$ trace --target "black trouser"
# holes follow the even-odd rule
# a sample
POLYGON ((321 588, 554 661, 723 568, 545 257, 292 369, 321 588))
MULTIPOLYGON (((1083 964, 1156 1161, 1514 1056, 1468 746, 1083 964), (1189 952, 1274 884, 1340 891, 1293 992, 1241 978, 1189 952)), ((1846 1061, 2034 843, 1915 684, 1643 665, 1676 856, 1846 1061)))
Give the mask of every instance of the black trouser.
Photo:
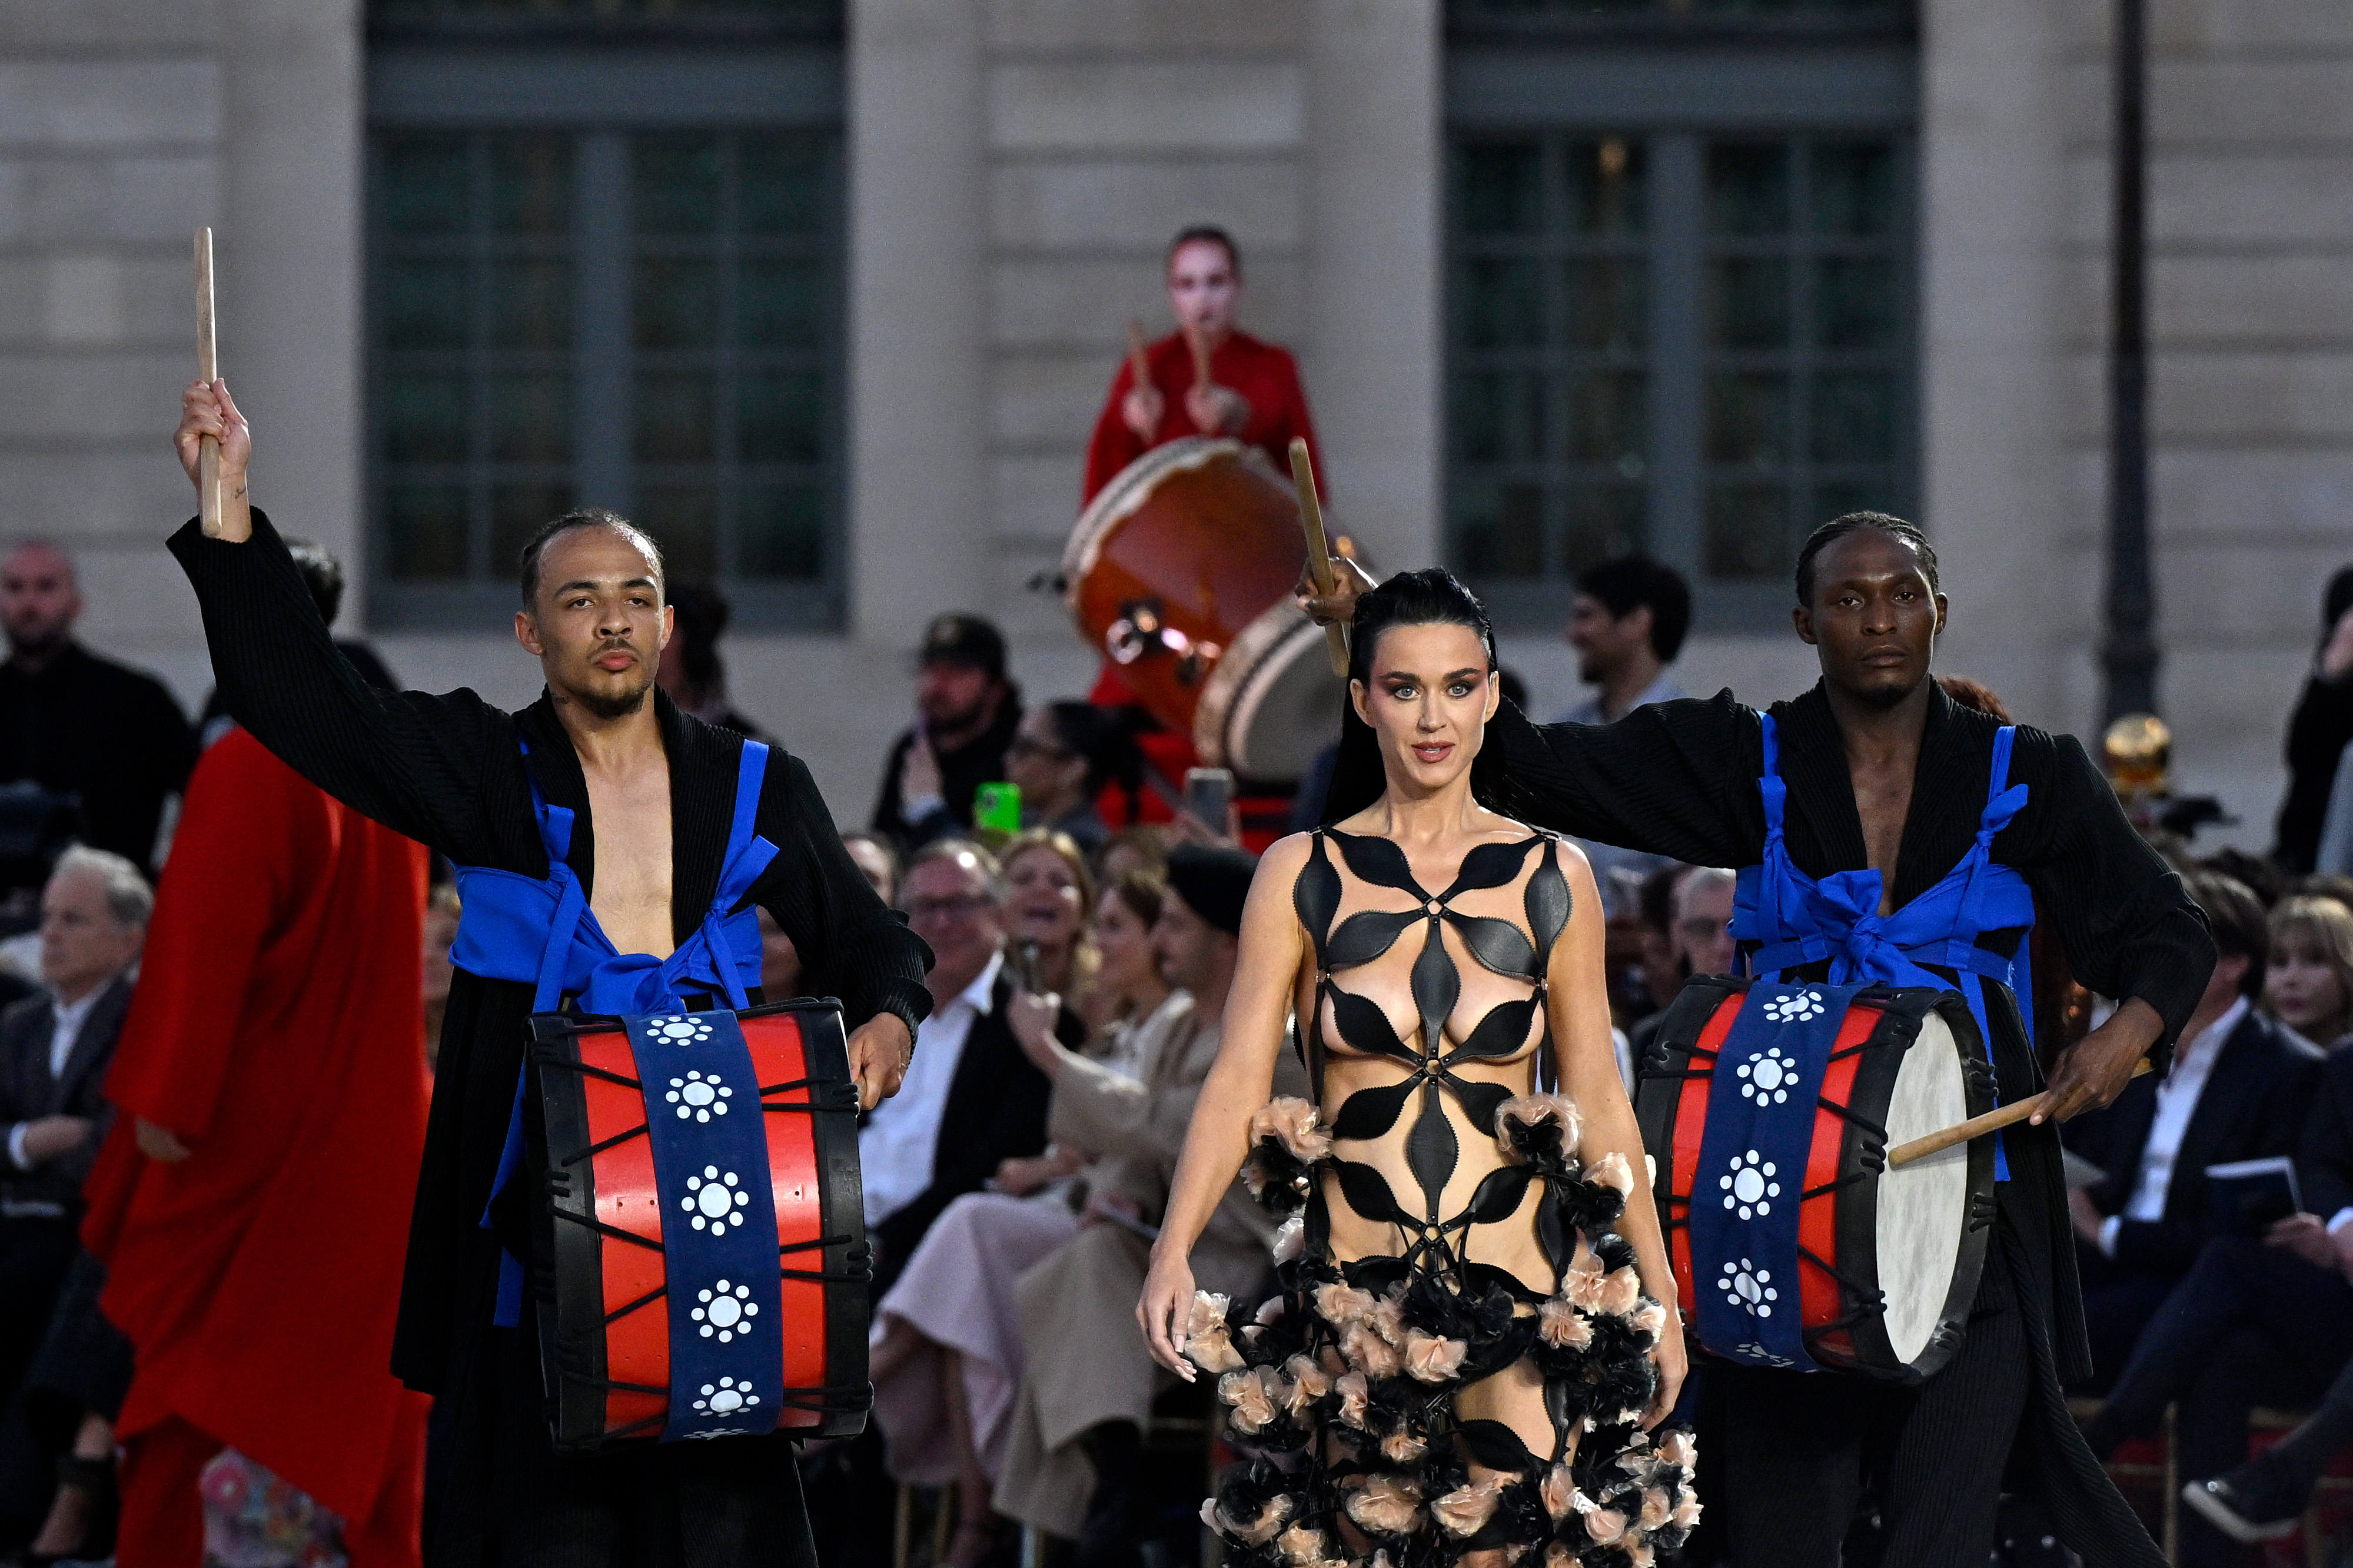
POLYGON ((2075 1249, 2084 1302, 2086 1332, 2094 1366, 2093 1376, 2071 1386, 2072 1393, 2104 1395, 2118 1381, 2148 1324, 2183 1277, 2179 1272, 2124 1267, 2078 1238, 2075 1249))
POLYGON ((2262 1461, 2300 1500, 2307 1499, 2327 1466, 2353 1443, 2353 1361, 2348 1361, 2333 1383, 2314 1414, 2266 1452, 2262 1461))
POLYGON ((0 1551, 27 1540, 47 1507, 51 1486, 46 1467, 30 1437, 18 1393, 26 1369, 47 1332, 61 1282, 79 1247, 75 1223, 66 1218, 25 1217, 0 1219, 0 1551))
MULTIPOLYGON (((2179 1401, 2178 1455, 2185 1479, 2221 1475, 2246 1460, 2249 1412, 2257 1405, 2312 1404, 2353 1355, 2353 1287, 2335 1270, 2322 1268, 2254 1238, 2221 1237, 2208 1242, 2193 1266, 2153 1317, 2087 1436, 2099 1453, 2156 1429, 2167 1405, 2179 1401)), ((2229 1563, 2237 1549, 2200 1517, 2183 1512, 2179 1562, 2198 1565, 2229 1563)))
POLYGON ((1983 1568, 1991 1552, 2003 1470, 2027 1401, 2031 1364, 2009 1257, 2000 1245, 1989 1247, 1983 1280, 1961 1345, 1951 1362, 1915 1391, 1841 1373, 1803 1374, 1712 1364, 1707 1374, 1719 1387, 1724 1427, 1715 1453, 1702 1456, 1702 1493, 1723 1512, 1731 1559, 1741 1568, 1837 1568, 1852 1522, 1868 1498, 1883 1521, 1886 1563, 1910 1568, 1983 1568))

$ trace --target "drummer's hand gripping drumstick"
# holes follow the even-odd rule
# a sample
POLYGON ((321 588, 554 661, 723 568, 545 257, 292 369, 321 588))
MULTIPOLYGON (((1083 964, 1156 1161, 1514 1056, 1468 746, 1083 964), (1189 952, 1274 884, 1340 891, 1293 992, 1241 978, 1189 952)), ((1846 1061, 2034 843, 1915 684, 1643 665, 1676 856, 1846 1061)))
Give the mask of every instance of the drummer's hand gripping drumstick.
MULTIPOLYGON (((1330 597, 1335 590, 1335 567, 1323 521, 1308 444, 1303 438, 1293 438, 1289 446, 1289 456, 1306 546, 1308 568, 1319 597, 1330 597)), ((1334 674, 1345 678, 1349 668, 1348 630, 1335 623, 1324 628, 1334 674)))
MULTIPOLYGON (((1887 1166, 1894 1169, 2026 1119, 2043 1110, 2049 1097, 2047 1091, 1897 1146, 1888 1152, 1887 1166)), ((2137 1065, 2132 1075, 2137 1078, 2153 1070, 2146 1058, 2137 1065)))
MULTIPOLYGON (((199 377, 209 386, 217 379, 212 229, 208 227, 198 229, 195 240, 195 281, 199 377)), ((222 535, 221 449, 218 438, 206 434, 200 439, 198 484, 201 528, 206 536, 217 538, 222 535)))

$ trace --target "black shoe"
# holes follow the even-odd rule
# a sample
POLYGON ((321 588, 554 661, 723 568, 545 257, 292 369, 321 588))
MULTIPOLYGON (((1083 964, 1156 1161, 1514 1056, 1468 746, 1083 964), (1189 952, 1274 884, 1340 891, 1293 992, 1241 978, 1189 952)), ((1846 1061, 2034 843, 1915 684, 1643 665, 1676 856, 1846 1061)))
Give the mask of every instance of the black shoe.
POLYGON ((1071 1557, 1072 1568, 1142 1568, 1141 1532, 1134 1528, 1134 1507, 1141 1453, 1141 1434, 1133 1423, 1114 1420, 1091 1428, 1079 1439, 1095 1473, 1095 1484, 1071 1557))
POLYGON ((2221 1478, 2185 1484, 2182 1499, 2208 1522, 2237 1542, 2252 1544, 2285 1538, 2300 1529, 2302 1503, 2281 1495, 2282 1489, 2263 1484, 2267 1478, 2257 1467, 2259 1460, 2221 1478))

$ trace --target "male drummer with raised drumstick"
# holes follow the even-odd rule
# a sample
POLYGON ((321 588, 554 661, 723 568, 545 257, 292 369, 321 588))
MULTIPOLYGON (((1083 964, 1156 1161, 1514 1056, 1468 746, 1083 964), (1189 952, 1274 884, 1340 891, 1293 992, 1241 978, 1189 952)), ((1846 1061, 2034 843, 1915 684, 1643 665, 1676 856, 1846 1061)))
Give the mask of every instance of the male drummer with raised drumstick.
POLYGON ((191 522, 170 540, 199 598, 221 694, 230 713, 275 756, 356 811, 443 853, 458 866, 465 899, 393 1349, 395 1374, 437 1399, 427 1466, 426 1563, 574 1568, 655 1561, 694 1568, 815 1563, 791 1441, 781 1434, 558 1456, 550 1440, 530 1278, 549 1291, 530 1181, 510 1180, 527 1133, 520 1082, 528 1015, 566 1000, 597 1014, 665 1012, 757 981, 760 944, 747 907, 765 908, 799 952, 808 991, 843 999, 850 1064, 865 1107, 897 1089, 930 1000, 923 980, 930 955, 851 863, 804 764, 683 714, 654 683, 671 622, 654 542, 610 513, 571 514, 545 526, 523 552, 516 640, 540 662, 547 689, 536 704, 510 715, 464 690, 440 696, 371 689, 336 650, 283 541, 245 494, 251 435, 220 380, 187 387, 175 444, 193 478, 205 437, 219 441, 222 505, 217 537, 191 522))
MULTIPOLYGON (((1231 436, 1264 452, 1279 474, 1289 474, 1288 447, 1293 437, 1307 440, 1319 477, 1324 471, 1295 359, 1288 350, 1240 331, 1235 323, 1243 286, 1239 248, 1226 229, 1200 224, 1179 231, 1166 255, 1166 283, 1177 330, 1147 344, 1139 328, 1131 328, 1130 352, 1115 374, 1089 444, 1082 497, 1082 508, 1124 469, 1154 448, 1185 437, 1231 436)), ((1142 736, 1142 745, 1155 767, 1174 779, 1196 760, 1188 736, 1163 734, 1142 736)), ((1136 699, 1107 660, 1090 699, 1107 707, 1131 705, 1136 699)))
MULTIPOLYGON (((1954 703, 1929 675, 1935 641, 1947 620, 1933 548, 1912 524, 1866 512, 1824 524, 1799 555, 1794 628, 1820 659, 1818 686, 1760 715, 1725 694, 1642 708, 1609 726, 1534 726, 1507 703, 1490 729, 1495 806, 1542 826, 1689 862, 1744 868, 1733 934, 1779 979, 1947 984, 1981 1009, 2004 1104, 2044 1088, 2007 975, 2037 909, 2054 923, 2076 978, 2121 1003, 2108 1022, 2057 1057, 2042 1114, 2000 1134, 1996 1233, 1963 1342, 1947 1366, 1914 1392, 1845 1375, 1709 1363, 1723 1417, 1707 1491, 1739 1568, 1834 1568, 1859 1510, 1880 1516, 1884 1562, 1908 1568, 1982 1568, 1991 1552, 2005 1467, 2042 1501, 2054 1533, 2094 1568, 2157 1568, 2164 1561, 2090 1453, 2067 1414, 2061 1385, 2090 1371, 2055 1122, 2115 1100, 2145 1054, 2162 1071, 2215 960, 2212 939, 2178 878, 2131 829, 2111 790, 2075 739, 2020 727, 2010 735, 2006 779, 1992 777, 2003 725, 1954 703), (1956 895, 1944 884, 1968 865, 2000 896, 1956 895), (1809 930, 1763 928, 1767 909, 1801 911, 1809 930), (1930 909, 1948 909, 1934 931, 1915 928, 1930 909), (1979 928, 1964 912, 2005 909, 1979 928), (1954 969, 1955 950, 1989 955, 1954 969)), ((1348 727, 1325 820, 1360 809, 1380 787, 1369 731, 1348 727)), ((1317 620, 1346 621, 1366 578, 1345 563, 1336 592, 1306 600, 1317 620)))

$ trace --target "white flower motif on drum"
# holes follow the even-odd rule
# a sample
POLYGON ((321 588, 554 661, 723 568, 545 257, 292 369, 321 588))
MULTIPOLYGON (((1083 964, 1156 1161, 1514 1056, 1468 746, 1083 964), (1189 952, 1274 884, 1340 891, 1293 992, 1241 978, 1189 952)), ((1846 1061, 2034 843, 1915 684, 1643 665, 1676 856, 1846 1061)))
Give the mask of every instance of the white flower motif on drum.
POLYGON ((742 1226, 746 1217, 744 1211, 751 1201, 734 1171, 722 1172, 717 1166, 706 1164, 701 1176, 689 1175, 686 1181, 687 1192, 679 1205, 691 1215, 691 1228, 700 1231, 709 1228, 713 1234, 723 1234, 732 1226, 742 1226))
POLYGON ((693 1407, 698 1414, 730 1415, 758 1405, 758 1396, 751 1391, 752 1386, 748 1379, 739 1381, 723 1375, 716 1383, 701 1385, 701 1396, 694 1400, 693 1407))
POLYGON ((1758 1318, 1769 1318, 1778 1296, 1778 1288, 1771 1285, 1771 1273, 1745 1257, 1736 1262, 1725 1262, 1718 1285, 1728 1304, 1758 1318))
POLYGON ((1741 1080, 1740 1090, 1742 1096, 1760 1105, 1786 1103, 1798 1076, 1798 1065, 1794 1059, 1779 1051, 1778 1046, 1768 1046, 1765 1052, 1740 1065, 1736 1075, 1741 1080))
POLYGON ((1763 1008, 1764 1016, 1770 1022, 1778 1023, 1802 1022, 1820 1015, 1826 1009, 1825 1000, 1820 991, 1804 990, 1783 994, 1767 1001, 1763 1008))
POLYGON ((665 1102, 677 1107, 676 1114, 680 1119, 691 1118, 700 1123, 708 1123, 713 1115, 725 1115, 734 1090, 723 1083, 718 1073, 689 1069, 682 1077, 671 1077, 665 1102))
POLYGON ((684 1045, 699 1044, 709 1039, 712 1032, 709 1023, 690 1014, 649 1018, 646 1022, 647 1039, 659 1043, 684 1045))
POLYGON ((1758 1151, 1752 1149, 1734 1157, 1727 1171, 1720 1180, 1724 1209, 1736 1212, 1742 1221, 1771 1213, 1771 1201, 1780 1195, 1780 1186, 1773 1178, 1778 1174, 1775 1163, 1764 1160, 1758 1151))
POLYGON ((757 1315, 758 1305, 750 1301, 750 1287, 721 1279, 712 1287, 699 1291, 699 1304, 691 1310, 691 1318, 701 1324, 701 1336, 716 1339, 722 1343, 730 1343, 736 1337, 747 1337, 751 1330, 750 1319, 757 1315))

